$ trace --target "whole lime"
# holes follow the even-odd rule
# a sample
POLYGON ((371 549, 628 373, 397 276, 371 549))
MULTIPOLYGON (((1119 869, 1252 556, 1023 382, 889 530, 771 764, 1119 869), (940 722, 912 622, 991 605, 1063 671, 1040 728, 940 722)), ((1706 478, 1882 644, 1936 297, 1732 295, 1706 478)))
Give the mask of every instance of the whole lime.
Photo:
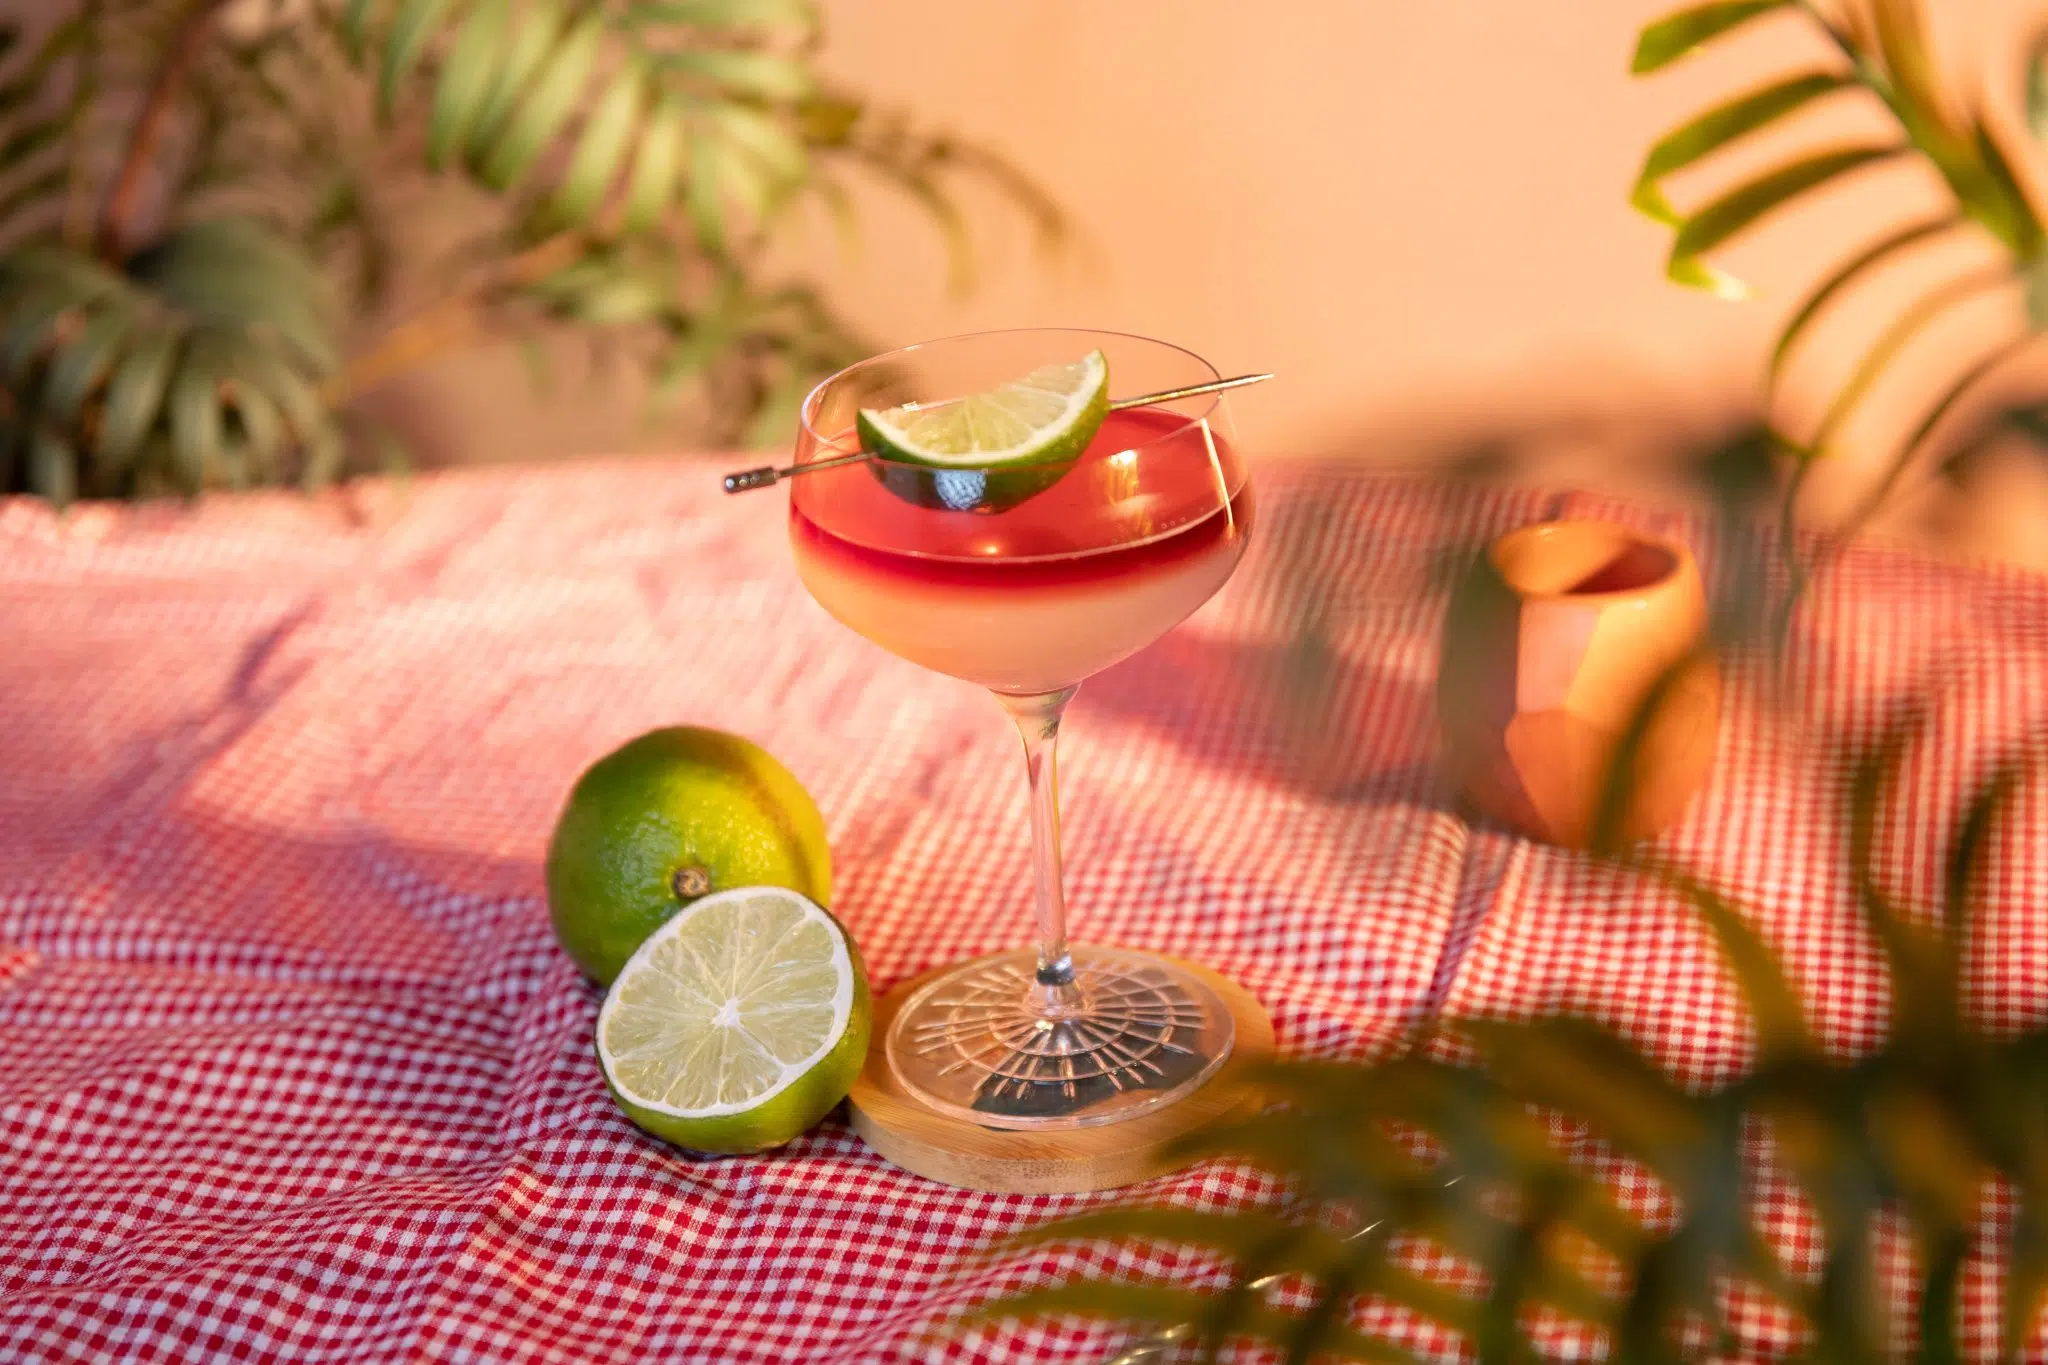
POLYGON ((607 985, 641 943, 682 908, 708 894, 745 886, 785 886, 822 905, 830 903, 830 858, 824 823, 815 803, 794 776, 766 751, 737 735, 696 727, 671 727, 646 733, 595 762, 576 783, 554 830, 545 867, 551 921, 559 942, 585 974, 607 985))

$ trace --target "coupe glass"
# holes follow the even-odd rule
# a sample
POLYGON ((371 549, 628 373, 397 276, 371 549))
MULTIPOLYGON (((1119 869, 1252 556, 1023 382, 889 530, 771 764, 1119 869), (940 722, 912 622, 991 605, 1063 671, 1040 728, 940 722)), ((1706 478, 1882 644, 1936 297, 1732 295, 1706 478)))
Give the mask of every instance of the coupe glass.
MULTIPOLYGON (((1227 581, 1245 551, 1253 519, 1252 491, 1220 394, 1110 413, 1088 450, 1068 469, 941 470, 874 459, 790 479, 790 533, 798 570, 811 595, 839 621, 897 656, 989 689, 1016 723, 1024 744, 1034 850, 1037 945, 948 968, 902 1004, 883 1044, 902 1085, 937 1110, 992 1128, 1069 1128, 1125 1120, 1191 1093, 1224 1061, 1234 1041, 1230 1013, 1201 978, 1154 954, 1070 942, 1062 885, 1055 751, 1063 710, 1084 679, 1140 650, 1197 609, 1227 581)), ((796 460, 808 464, 855 450, 857 410, 954 399, 1102 349, 1114 398, 1181 388, 1218 379, 1211 365, 1178 347, 1133 336, 1080 330, 1041 329, 985 333, 916 345, 856 364, 822 383, 804 403, 796 460)))

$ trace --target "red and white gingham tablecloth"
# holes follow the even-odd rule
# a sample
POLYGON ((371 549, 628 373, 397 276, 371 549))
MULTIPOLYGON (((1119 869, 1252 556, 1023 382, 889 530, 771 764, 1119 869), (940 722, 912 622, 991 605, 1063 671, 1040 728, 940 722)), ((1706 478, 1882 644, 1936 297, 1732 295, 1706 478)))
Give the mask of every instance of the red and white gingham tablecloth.
MULTIPOLYGON (((984 694, 887 656, 816 609, 790 568, 778 495, 725 500, 704 463, 627 461, 422 479, 395 517, 280 494, 55 515, 32 501, 0 502, 0 1360, 1095 1362, 1127 1337, 1100 1325, 1011 1326, 934 1338, 924 1326, 978 1297, 1088 1270, 1214 1277, 1208 1262, 1091 1246, 973 1259, 1003 1233, 1090 1201, 959 1192, 883 1165, 838 1120, 764 1158, 693 1160, 631 1129, 603 1092, 589 1042, 597 997, 551 943, 538 868, 561 798, 586 763, 645 728, 686 721, 743 732, 783 758, 815 794, 833 832, 839 913, 858 938, 877 985, 1025 938, 1029 872, 1016 741, 984 694)), ((1082 935, 1201 958, 1257 993, 1295 1054, 1382 1054, 1435 1014, 1590 1010, 1699 1084, 1735 1075, 1749 1047, 1732 988, 1697 925, 1662 894, 1574 856, 1466 824, 1443 798, 1431 759, 1440 552, 1550 514, 1604 515, 1689 536, 1711 563, 1716 549, 1698 522, 1586 495, 1462 490, 1266 466, 1259 542, 1234 583, 1190 624, 1082 690, 1062 754, 1071 895, 1082 935), (1330 576, 1339 662, 1310 766, 1292 762, 1280 680, 1297 607, 1278 566, 1293 555, 1330 576)), ((1886 877, 1926 901, 1962 789, 2048 710, 2048 582, 1861 549, 1817 589, 1797 644, 1809 695, 1796 718, 1766 716, 1739 670, 1713 779, 1666 848, 1757 908, 1834 1045, 1854 1052, 1882 1032, 1887 990, 1843 873, 1842 776, 1815 748, 1874 735, 1901 702, 1940 682, 1915 751, 1913 794, 1888 824, 1886 877)), ((2038 1022, 2048 1010, 2048 807, 2029 798, 2001 840, 1971 963, 1975 1003, 1996 1027, 2038 1022)), ((1268 1193, 1252 1174, 1212 1167, 1158 1183, 1152 1197, 1217 1205, 1268 1193)), ((1968 1317, 1981 1347, 1996 1285, 1980 1275, 1968 1317)))

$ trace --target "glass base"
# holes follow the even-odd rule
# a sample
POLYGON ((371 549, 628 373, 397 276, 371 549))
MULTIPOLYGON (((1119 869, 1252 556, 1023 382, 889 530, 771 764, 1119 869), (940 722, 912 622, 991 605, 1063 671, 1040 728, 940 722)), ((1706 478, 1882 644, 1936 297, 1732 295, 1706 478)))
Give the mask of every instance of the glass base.
POLYGON ((1223 1003, 1201 979, 1157 956, 1120 949, 1077 945, 1072 950, 1075 999, 1050 1017, 1037 1007, 1043 993, 1035 982, 1036 954, 1029 948, 978 959, 948 970, 923 986, 898 1009, 885 1043, 888 1064, 905 1089, 935 1110, 972 1123, 999 1129, 1060 1129, 1124 1121, 1181 1099, 1200 1087, 1231 1053, 1235 1024, 1223 1003))

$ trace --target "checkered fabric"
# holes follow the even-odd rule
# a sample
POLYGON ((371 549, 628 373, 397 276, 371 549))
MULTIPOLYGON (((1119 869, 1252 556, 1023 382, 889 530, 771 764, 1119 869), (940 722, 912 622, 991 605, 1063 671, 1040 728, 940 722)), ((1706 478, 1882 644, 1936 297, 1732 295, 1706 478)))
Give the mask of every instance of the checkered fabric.
MULTIPOLYGON (((560 800, 585 764, 645 728, 686 721, 743 732, 783 758, 814 793, 834 835, 838 913, 858 937, 877 986, 1029 936, 1024 789, 1014 738, 984 695, 890 657, 827 619, 791 572, 777 495, 725 499, 702 463, 617 462, 422 479, 393 513, 388 489, 312 502, 274 494, 56 515, 26 499, 0 505, 0 1358, 34 1360, 1096 1362, 1129 1338, 1120 1328, 1050 1324, 932 1332, 928 1325, 993 1292, 1111 1269, 1206 1282, 1218 1267, 1191 1254, 1091 1247, 986 1255, 1002 1234, 1092 1201, 959 1192, 889 1168, 835 1119, 782 1151, 753 1159, 695 1160, 638 1134, 605 1097, 589 1043, 597 997, 551 943, 538 868, 560 800)), ((1582 495, 1448 489, 1267 466, 1258 543, 1234 583, 1189 624, 1084 688, 1069 718, 1063 777, 1071 893, 1083 938, 1169 950, 1210 963, 1260 996, 1294 1054, 1381 1055, 1439 1014, 1590 1010, 1698 1083, 1735 1075, 1750 1047, 1732 988, 1700 930, 1662 894, 1571 855, 1465 823, 1434 775, 1431 700, 1443 553, 1545 515, 1598 514, 1712 541, 1687 518, 1582 495), (1329 665, 1303 733, 1288 645, 1307 610, 1289 565, 1320 574, 1329 665)), ((1853 1052, 1879 1037, 1887 992, 1840 875, 1842 774, 1812 757, 1819 744, 1873 735, 1901 700, 1953 675, 1924 721, 1916 802, 1893 813, 1885 873, 1907 897, 1931 897, 1959 791, 2048 707, 2048 583, 1865 549, 1820 585, 1799 627, 1807 700, 1800 715, 1767 714, 1739 669, 1713 780, 1665 847, 1754 906, 1834 1046, 1853 1052)), ((2000 1027, 2039 1021, 2048 995, 2042 806, 2027 801, 2000 845, 1972 973, 1978 1006, 2000 1027)), ((1269 1197, 1261 1176, 1211 1166, 1139 1193, 1197 1206, 1269 1197)), ((1987 1341, 1990 1283, 1973 1286, 1972 1339, 1987 1341)))

